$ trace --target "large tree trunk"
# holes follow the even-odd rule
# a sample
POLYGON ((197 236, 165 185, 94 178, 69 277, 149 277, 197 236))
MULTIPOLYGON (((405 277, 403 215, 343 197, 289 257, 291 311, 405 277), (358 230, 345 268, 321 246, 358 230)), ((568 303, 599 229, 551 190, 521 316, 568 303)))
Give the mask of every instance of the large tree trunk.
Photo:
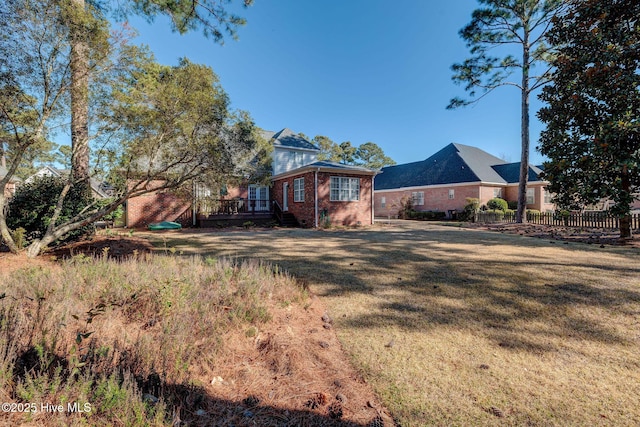
POLYGON ((6 224, 6 216, 8 205, 8 201, 4 194, 4 185, 3 188, 0 188, 0 235, 2 239, 12 253, 17 253, 19 250, 14 241, 10 231, 6 224))
MULTIPOLYGON (((632 239, 631 221, 631 217, 629 212, 620 218, 619 227, 620 235, 620 239, 632 239)), ((622 190, 630 194, 631 192, 631 187, 629 174, 627 165, 623 165, 621 181, 622 190)))
POLYGON ((527 223, 526 209, 527 187, 529 163, 529 147, 530 143, 529 128, 529 62, 530 58, 529 53, 530 48, 528 39, 527 24, 525 22, 525 27, 523 43, 522 77, 521 126, 521 157, 518 192, 518 202, 516 214, 516 223, 527 223))
POLYGON ((72 176, 75 181, 84 183, 87 187, 87 191, 90 191, 88 183, 90 174, 89 167, 89 126, 88 122, 89 110, 88 90, 89 84, 89 49, 84 22, 86 17, 84 0, 71 0, 72 10, 70 14, 72 22, 70 24, 71 52, 71 131, 72 153, 72 176))

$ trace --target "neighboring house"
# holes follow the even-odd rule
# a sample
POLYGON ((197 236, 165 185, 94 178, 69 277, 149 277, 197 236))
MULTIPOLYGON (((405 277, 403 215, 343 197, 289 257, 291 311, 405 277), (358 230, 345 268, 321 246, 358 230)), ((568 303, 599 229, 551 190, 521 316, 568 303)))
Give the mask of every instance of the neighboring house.
MULTIPOLYGON (((44 166, 24 181, 28 184, 38 177, 49 176, 60 178, 67 177, 70 172, 69 170, 59 169, 49 166, 44 166)), ((95 199, 102 199, 110 197, 112 189, 108 184, 93 177, 90 179, 90 183, 92 194, 95 199)))
MULTIPOLYGON (((4 193, 5 197, 11 197, 15 193, 17 185, 22 181, 15 176, 10 179, 5 188, 4 193)), ((0 181, 4 178, 8 172, 8 170, 5 165, 0 165, 0 181)))
MULTIPOLYGON (((461 144, 451 143, 424 161, 417 162, 383 168, 380 176, 376 178, 374 192, 375 215, 381 217, 396 216, 403 200, 409 198, 413 200, 414 209, 418 211, 440 211, 447 212, 460 211, 464 208, 467 198, 478 198, 481 205, 486 204, 492 198, 499 197, 508 201, 517 201, 520 163, 509 163, 477 148, 461 144)), ((529 171, 527 193, 527 208, 543 211, 550 211, 554 209, 550 195, 545 188, 548 183, 538 178, 542 171, 537 167, 529 164, 529 171)))
POLYGON ((326 162, 317 162, 317 156, 320 150, 308 140, 286 128, 278 132, 263 131, 263 137, 273 145, 271 185, 255 184, 248 182, 236 187, 223 188, 220 199, 211 200, 211 191, 205 188, 194 188, 194 196, 186 197, 170 192, 156 192, 129 199, 126 208, 127 227, 140 227, 162 220, 178 221, 186 225, 199 224, 206 227, 224 224, 277 220, 283 223, 297 224, 306 227, 316 227, 330 223, 336 225, 369 225, 373 223, 373 178, 377 172, 358 167, 326 162), (200 206, 207 205, 206 212, 195 212, 200 206))

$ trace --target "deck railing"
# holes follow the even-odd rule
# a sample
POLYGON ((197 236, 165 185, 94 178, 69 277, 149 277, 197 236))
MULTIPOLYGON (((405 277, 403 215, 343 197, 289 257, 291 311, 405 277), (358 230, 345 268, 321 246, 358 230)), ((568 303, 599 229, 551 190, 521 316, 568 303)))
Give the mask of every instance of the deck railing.
POLYGON ((209 216, 222 215, 264 214, 269 214, 273 213, 273 205, 271 200, 265 199, 249 199, 240 198, 236 199, 228 199, 230 200, 221 199, 210 201, 211 205, 209 211, 209 216))

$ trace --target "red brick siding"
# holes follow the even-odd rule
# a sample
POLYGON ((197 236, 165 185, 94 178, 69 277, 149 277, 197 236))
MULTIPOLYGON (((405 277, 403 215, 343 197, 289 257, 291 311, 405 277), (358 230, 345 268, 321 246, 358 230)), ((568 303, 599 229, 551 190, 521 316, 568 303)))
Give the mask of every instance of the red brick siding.
POLYGON ((13 196, 14 192, 15 194, 16 187, 16 183, 14 182, 10 182, 6 184, 4 192, 4 196, 8 198, 13 196))
POLYGON ((446 212, 449 210, 462 210, 466 202, 466 198, 480 198, 480 190, 478 185, 471 185, 469 186, 458 186, 431 188, 426 187, 409 190, 388 191, 375 193, 375 215, 382 217, 396 217, 401 207, 403 197, 410 198, 412 193, 421 191, 424 192, 424 205, 420 206, 413 206, 416 211, 437 211, 446 212), (449 189, 454 190, 454 198, 449 200, 449 189), (386 208, 383 208, 381 202, 383 196, 386 200, 386 208))
MULTIPOLYGON (((327 209, 331 224, 352 226, 359 225, 372 225, 371 207, 372 187, 372 180, 370 176, 359 176, 361 175, 318 172, 318 212, 327 209), (360 178, 360 200, 355 202, 330 201, 330 176, 351 177, 360 178)), ((272 189, 272 197, 282 208, 283 204, 283 183, 287 182, 289 186, 288 193, 288 211, 294 215, 300 224, 306 227, 315 227, 315 172, 311 171, 298 175, 276 180, 272 189), (304 202, 294 202, 294 179, 304 177, 304 202)))
MULTIPOLYGON (((173 221, 181 223, 184 227, 192 225, 192 214, 191 209, 192 205, 189 195, 167 190, 162 190, 130 198, 127 200, 126 215, 126 221, 127 227, 135 228, 138 227, 145 227, 149 224, 164 221, 173 221)), ((160 182, 151 182, 151 187, 160 185, 160 182)))
MULTIPOLYGON (((494 189, 502 188, 502 198, 508 201, 517 201, 517 186, 468 185, 470 186, 458 186, 434 188, 423 188, 375 193, 375 215, 380 217, 397 216, 403 197, 411 197, 411 192, 424 191, 425 206, 415 206, 414 209, 418 211, 435 211, 462 210, 466 203, 466 197, 479 198, 481 205, 486 205, 494 196, 494 189), (453 188, 456 197, 452 200, 448 198, 448 190, 453 188), (382 208, 382 197, 386 198, 386 208, 382 208)), ((545 204, 543 192, 544 184, 533 184, 528 188, 535 188, 535 203, 526 207, 530 209, 534 209, 542 211, 553 210, 554 204, 545 204)))
POLYGON ((318 187, 319 197, 319 212, 326 208, 328 212, 332 225, 346 225, 350 226, 359 225, 371 225, 373 222, 371 205, 372 199, 372 176, 360 176, 352 174, 324 173, 319 173, 319 183, 318 187), (330 176, 351 177, 360 178, 360 200, 352 202, 340 201, 330 201, 330 176))

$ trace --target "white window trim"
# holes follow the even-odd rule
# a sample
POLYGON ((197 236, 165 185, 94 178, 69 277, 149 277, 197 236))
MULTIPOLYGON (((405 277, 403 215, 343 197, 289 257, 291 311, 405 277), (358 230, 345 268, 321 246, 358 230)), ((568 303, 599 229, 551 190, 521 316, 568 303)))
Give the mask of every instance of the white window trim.
POLYGON ((412 201, 414 206, 424 206, 424 193, 423 191, 419 191, 417 192, 412 192, 412 201))
POLYGON ((304 202, 304 177, 300 177, 302 178, 298 178, 294 179, 294 202, 304 202))
POLYGON ((455 189, 449 189, 448 192, 448 199, 453 200, 455 199, 455 189))
POLYGON ((384 197, 381 197, 381 208, 386 208, 386 197, 382 196, 384 197))
POLYGON ((339 176, 330 176, 330 201, 335 202, 355 202, 360 201, 360 178, 339 176), (336 180, 338 184, 337 188, 333 186, 336 180), (337 191, 337 199, 335 196, 334 190, 337 191), (355 188, 351 187, 355 182, 355 188), (355 193, 355 197, 353 197, 355 193))
POLYGON ((528 188, 527 190, 526 199, 526 203, 527 205, 531 204, 535 204, 535 188, 528 188))

